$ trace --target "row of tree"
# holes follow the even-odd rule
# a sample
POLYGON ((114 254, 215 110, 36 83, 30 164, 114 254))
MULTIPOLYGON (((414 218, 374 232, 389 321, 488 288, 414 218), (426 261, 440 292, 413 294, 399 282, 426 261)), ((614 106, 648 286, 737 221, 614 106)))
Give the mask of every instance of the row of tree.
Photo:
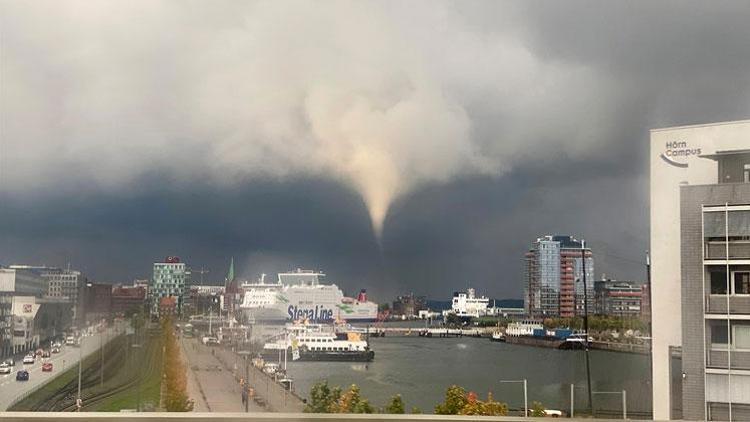
MULTIPOLYGON (((604 315, 589 315, 589 329, 592 331, 597 331, 601 332, 605 331, 614 330, 620 331, 625 330, 636 330, 644 333, 648 332, 648 323, 642 319, 635 317, 627 317, 604 315)), ((574 317, 572 318, 546 318, 543 322, 545 327, 550 329, 559 328, 583 329, 583 317, 574 317)))
POLYGON ((165 396, 163 399, 164 406, 168 412, 188 412, 193 410, 193 401, 188 397, 187 390, 187 368, 182 358, 175 332, 174 326, 170 318, 166 318, 162 320, 162 333, 164 342, 163 377, 164 387, 162 391, 165 396))
MULTIPOLYGON (((330 387, 326 380, 316 384, 311 388, 309 398, 304 411, 310 413, 378 413, 401 414, 405 413, 405 405, 400 394, 394 395, 382 408, 377 409, 366 399, 362 396, 358 385, 351 385, 348 390, 344 391, 339 387, 330 387)), ((495 401, 491 393, 488 393, 486 400, 480 400, 477 394, 473 392, 468 392, 462 387, 452 385, 446 391, 444 401, 436 405, 434 409, 435 414, 449 415, 504 416, 508 414, 508 407, 506 403, 495 401)), ((533 402, 530 411, 531 416, 546 416, 544 408, 540 402, 533 402)), ((411 413, 422 413, 420 409, 413 407, 411 413)))

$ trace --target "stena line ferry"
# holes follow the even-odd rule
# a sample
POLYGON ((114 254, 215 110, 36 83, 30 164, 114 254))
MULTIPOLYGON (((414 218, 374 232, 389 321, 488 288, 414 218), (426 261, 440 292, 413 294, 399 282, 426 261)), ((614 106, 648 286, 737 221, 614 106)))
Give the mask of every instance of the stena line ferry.
POLYGON ((242 283, 244 293, 240 308, 250 320, 258 322, 282 322, 304 320, 317 323, 331 323, 336 321, 357 322, 371 322, 377 320, 377 304, 367 300, 365 289, 361 290, 357 298, 345 297, 340 289, 334 284, 324 284, 325 274, 315 271, 298 269, 290 272, 279 273, 277 283, 265 283, 265 274, 257 283, 242 283))

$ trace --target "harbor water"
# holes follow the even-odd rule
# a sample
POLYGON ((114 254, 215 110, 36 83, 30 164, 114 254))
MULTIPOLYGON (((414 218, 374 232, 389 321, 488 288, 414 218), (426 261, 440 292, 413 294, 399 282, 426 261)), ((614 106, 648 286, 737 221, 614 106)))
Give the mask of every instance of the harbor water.
MULTIPOLYGON (((375 361, 367 363, 335 362, 289 362, 288 371, 295 381, 295 391, 306 398, 312 385, 327 380, 329 385, 347 387, 357 383, 365 397, 376 407, 382 407, 394 394, 400 394, 405 401, 407 412, 415 406, 425 413, 432 413, 435 405, 443 399, 446 388, 454 384, 475 392, 483 399, 492 391, 495 400, 506 402, 511 409, 521 409, 523 405, 523 383, 503 383, 499 382, 527 379, 529 406, 534 401, 541 402, 546 408, 570 411, 570 385, 574 383, 575 411, 585 411, 588 406, 584 352, 517 345, 493 342, 485 338, 425 338, 412 336, 371 338, 371 346, 375 353, 375 361)), ((651 395, 648 356, 633 354, 592 350, 590 354, 592 390, 596 392, 627 392, 628 417, 644 418, 651 413, 651 395)), ((592 400, 598 416, 621 417, 622 407, 622 395, 597 393, 592 400)))

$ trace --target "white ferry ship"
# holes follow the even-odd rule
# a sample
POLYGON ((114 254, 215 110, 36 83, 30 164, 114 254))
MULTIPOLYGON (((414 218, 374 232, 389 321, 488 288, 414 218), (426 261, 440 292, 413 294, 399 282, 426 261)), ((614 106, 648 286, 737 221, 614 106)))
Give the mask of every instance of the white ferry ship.
POLYGON ((328 323, 336 321, 357 322, 371 322, 377 320, 377 304, 367 300, 365 289, 361 291, 356 299, 344 296, 340 288, 333 284, 323 284, 325 273, 298 269, 291 272, 279 273, 277 283, 266 283, 263 276, 259 282, 242 284, 244 295, 240 307, 250 320, 261 322, 307 321, 317 323, 328 323))
POLYGON ((304 361, 359 361, 368 362, 374 359, 374 351, 370 349, 368 341, 363 339, 360 333, 354 332, 337 332, 330 326, 324 326, 319 324, 305 325, 288 325, 285 329, 285 333, 275 341, 264 344, 262 355, 272 358, 284 351, 290 351, 292 347, 292 342, 296 342, 299 348, 299 360, 304 361))

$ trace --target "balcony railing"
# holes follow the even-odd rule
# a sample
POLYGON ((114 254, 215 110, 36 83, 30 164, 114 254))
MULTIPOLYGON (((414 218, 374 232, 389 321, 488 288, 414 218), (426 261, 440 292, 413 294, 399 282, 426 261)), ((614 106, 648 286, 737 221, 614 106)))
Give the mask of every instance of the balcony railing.
MULTIPOLYGON (((705 260, 711 260, 726 259, 726 242, 720 241, 709 241, 705 243, 705 260)), ((729 259, 750 259, 750 241, 738 241, 729 241, 729 259)))
MULTIPOLYGON (((750 295, 738 295, 740 296, 730 295, 729 298, 729 314, 750 314, 750 295)), ((706 312, 716 314, 727 314, 727 295, 709 295, 707 301, 706 312)))
MULTIPOLYGON (((707 367, 726 369, 728 368, 729 354, 726 350, 709 350, 706 356, 708 361, 706 363, 707 367)), ((750 369, 750 351, 731 351, 731 369, 750 369)))

